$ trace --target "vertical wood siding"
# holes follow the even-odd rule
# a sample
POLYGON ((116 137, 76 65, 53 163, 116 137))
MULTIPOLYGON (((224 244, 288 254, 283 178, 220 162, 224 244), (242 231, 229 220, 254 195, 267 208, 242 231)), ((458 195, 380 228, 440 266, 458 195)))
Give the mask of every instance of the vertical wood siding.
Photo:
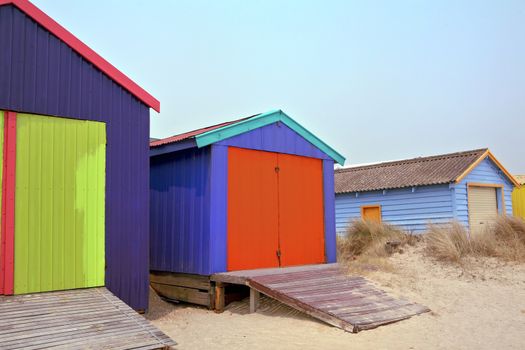
POLYGON ((151 219, 150 228, 150 266, 152 270, 163 271, 170 271, 197 274, 210 274, 209 254, 210 234, 210 146, 202 149, 192 149, 151 158, 150 193, 150 215, 151 219))
POLYGON ((0 7, 0 109, 29 113, 105 122, 107 126, 106 231, 106 287, 135 309, 146 309, 148 305, 148 292, 149 212, 148 208, 149 196, 149 108, 134 97, 52 35, 13 6, 5 5, 0 7))
POLYGON ((399 226, 408 231, 419 233, 424 231, 428 222, 441 223, 450 221, 453 217, 452 192, 448 185, 437 185, 431 186, 418 187, 413 193, 411 188, 387 190, 385 194, 381 191, 360 192, 357 198, 355 193, 345 194, 336 194, 336 224, 338 234, 342 234, 345 230, 351 220, 358 219, 361 217, 361 206, 366 205, 381 205, 381 209, 382 221, 399 226))
POLYGON ((15 276, 14 293, 19 294, 100 286, 104 286, 104 276, 105 168, 106 135, 104 123, 24 114, 17 114, 17 127, 15 239, 15 276))
MULTIPOLYGON (((478 164, 460 183, 455 186, 455 198, 456 218, 467 227, 469 227, 468 206, 468 198, 467 189, 468 183, 475 183, 496 184, 504 186, 503 190, 506 214, 512 215, 512 195, 513 185, 503 174, 499 169, 491 160, 487 158, 478 164)), ((498 198, 498 203, 502 203, 499 197, 498 198)))
POLYGON ((522 185, 522 187, 514 189, 512 193, 512 197, 513 215, 525 219, 525 186, 522 185))

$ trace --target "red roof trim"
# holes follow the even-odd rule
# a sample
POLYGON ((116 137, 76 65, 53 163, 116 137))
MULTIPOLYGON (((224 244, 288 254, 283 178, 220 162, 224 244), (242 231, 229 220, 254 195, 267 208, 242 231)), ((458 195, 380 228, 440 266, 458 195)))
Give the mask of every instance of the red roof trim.
POLYGON ((0 0, 0 5, 5 5, 12 4, 22 11, 50 32, 64 42, 79 54, 107 75, 113 80, 127 90, 138 99, 148 106, 154 109, 155 111, 160 112, 160 102, 146 91, 90 48, 71 33, 54 20, 33 4, 27 0, 0 0))
POLYGON ((226 126, 237 123, 239 122, 254 117, 252 116, 247 117, 210 126, 201 128, 195 130, 165 138, 157 140, 150 142, 150 147, 152 148, 162 146, 168 144, 182 141, 196 136, 204 133, 210 131, 226 126))

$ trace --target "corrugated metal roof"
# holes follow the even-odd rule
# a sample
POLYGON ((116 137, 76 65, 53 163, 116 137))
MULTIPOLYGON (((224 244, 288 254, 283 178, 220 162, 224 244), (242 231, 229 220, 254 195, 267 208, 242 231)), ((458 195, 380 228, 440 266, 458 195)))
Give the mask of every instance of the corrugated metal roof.
POLYGON ((249 119, 258 115, 260 115, 256 114, 251 116, 222 123, 210 126, 205 127, 184 133, 165 138, 150 142, 150 148, 158 147, 164 145, 178 142, 189 139, 201 134, 223 127, 230 125, 249 119))
POLYGON ((368 191, 418 186, 450 183, 453 182, 460 176, 488 150, 486 149, 479 149, 461 152, 389 162, 380 163, 371 165, 339 169, 335 170, 335 193, 342 193, 368 191))

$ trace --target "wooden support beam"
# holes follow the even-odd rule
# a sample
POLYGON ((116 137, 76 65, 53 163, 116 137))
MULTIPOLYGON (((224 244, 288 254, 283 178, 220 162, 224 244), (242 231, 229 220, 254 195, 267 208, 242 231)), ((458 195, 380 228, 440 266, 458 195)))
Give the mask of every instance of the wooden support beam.
POLYGON ((224 312, 225 300, 225 289, 223 283, 219 282, 216 282, 215 287, 215 312, 220 313, 224 312))
POLYGON ((257 310, 259 306, 260 300, 260 292, 252 288, 250 288, 250 313, 255 313, 257 310))

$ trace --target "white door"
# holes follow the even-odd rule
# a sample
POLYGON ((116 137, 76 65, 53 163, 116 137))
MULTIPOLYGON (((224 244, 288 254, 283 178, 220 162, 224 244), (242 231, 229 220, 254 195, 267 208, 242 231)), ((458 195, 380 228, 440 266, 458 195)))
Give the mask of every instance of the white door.
POLYGON ((469 188, 469 217, 470 231, 475 234, 480 232, 494 221, 498 214, 497 195, 497 189, 493 187, 481 187, 473 186, 469 188))

